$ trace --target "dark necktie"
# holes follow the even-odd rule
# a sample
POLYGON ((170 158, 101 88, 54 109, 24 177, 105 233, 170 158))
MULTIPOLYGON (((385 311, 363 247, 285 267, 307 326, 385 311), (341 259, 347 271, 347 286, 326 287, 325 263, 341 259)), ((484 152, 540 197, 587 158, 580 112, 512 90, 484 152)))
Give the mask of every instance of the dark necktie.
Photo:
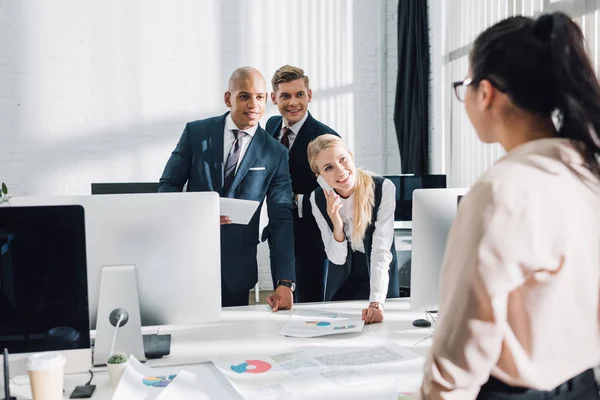
POLYGON ((290 140, 289 136, 294 132, 288 127, 286 127, 281 138, 280 142, 288 149, 290 148, 290 140))
POLYGON ((224 176, 223 193, 225 194, 230 187, 233 181, 235 174, 236 167, 238 162, 241 148, 241 144, 242 138, 248 133, 235 129, 237 130, 231 130, 235 138, 228 155, 224 169, 224 176))

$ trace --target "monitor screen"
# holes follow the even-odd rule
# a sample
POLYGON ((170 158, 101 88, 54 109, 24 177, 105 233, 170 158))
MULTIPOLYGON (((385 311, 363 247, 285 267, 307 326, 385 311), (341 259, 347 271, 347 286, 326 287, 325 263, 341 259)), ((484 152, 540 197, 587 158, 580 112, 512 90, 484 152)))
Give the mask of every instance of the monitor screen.
POLYGON ((419 189, 426 189, 447 188, 446 175, 386 175, 385 178, 390 179, 394 184, 396 188, 396 200, 395 221, 412 221, 412 203, 414 190, 419 189))
POLYGON ((90 347, 84 214, 82 206, 59 206, 21 207, 5 206, 0 209, 0 348, 7 348, 11 354, 53 350, 85 349, 90 347))

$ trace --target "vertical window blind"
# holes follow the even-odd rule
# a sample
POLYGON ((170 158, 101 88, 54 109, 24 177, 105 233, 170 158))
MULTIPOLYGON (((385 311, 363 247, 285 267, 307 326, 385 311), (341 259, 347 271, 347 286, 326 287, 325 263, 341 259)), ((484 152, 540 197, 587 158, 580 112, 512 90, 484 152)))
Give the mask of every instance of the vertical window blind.
MULTIPOLYGON (((541 12, 563 11, 572 17, 579 24, 585 35, 589 54, 597 76, 599 60, 599 24, 600 0, 443 0, 446 12, 444 16, 446 31, 442 68, 443 81, 449 88, 451 82, 464 79, 468 72, 468 55, 474 40, 479 33, 500 20, 513 15, 535 16, 541 12)), ((445 163, 444 167, 449 180, 449 187, 469 187, 497 160, 505 154, 503 150, 498 144, 490 145, 480 143, 469 121, 463 104, 456 99, 452 90, 445 90, 442 103, 443 110, 436 110, 443 115, 444 127, 442 133, 444 141, 445 163)))

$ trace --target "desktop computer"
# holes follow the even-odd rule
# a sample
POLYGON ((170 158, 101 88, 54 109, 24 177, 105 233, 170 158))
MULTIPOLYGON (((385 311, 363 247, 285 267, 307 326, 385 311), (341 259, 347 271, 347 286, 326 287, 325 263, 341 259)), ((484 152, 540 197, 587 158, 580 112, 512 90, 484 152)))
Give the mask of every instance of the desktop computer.
POLYGON ((133 354, 140 359, 145 359, 139 326, 177 325, 219 321, 221 306, 219 195, 213 192, 195 192, 191 193, 170 193, 53 197, 12 197, 9 203, 13 205, 79 204, 85 209, 85 224, 88 273, 89 311, 89 328, 96 329, 94 365, 101 365, 105 363, 110 351, 113 332, 120 314, 112 312, 124 307, 128 319, 118 330, 115 350, 133 354))
POLYGON ((456 216, 459 199, 467 193, 468 189, 418 189, 413 194, 412 253, 411 294, 410 298, 411 310, 422 311, 437 311, 439 303, 439 282, 448 234, 456 216))
POLYGON ((6 348, 10 353, 13 374, 26 373, 25 362, 30 353, 46 351, 59 351, 67 358, 66 372, 86 371, 91 365, 86 256, 86 242, 83 207, 76 205, 62 206, 16 207, 5 205, 0 208, 0 349, 6 348))
POLYGON ((427 174, 423 175, 405 174, 397 175, 385 175, 384 177, 392 181, 396 188, 396 198, 395 221, 412 221, 413 192, 418 189, 434 189, 447 187, 446 175, 440 174, 427 174))
POLYGON ((385 175, 385 177, 394 183, 396 190, 396 205, 394 217, 395 223, 395 231, 396 249, 399 271, 399 275, 400 297, 410 297, 411 293, 411 241, 412 243, 411 231, 413 215, 412 211, 413 207, 413 192, 418 189, 435 188, 446 188, 446 175, 428 174, 424 175, 404 174, 398 175, 385 175))

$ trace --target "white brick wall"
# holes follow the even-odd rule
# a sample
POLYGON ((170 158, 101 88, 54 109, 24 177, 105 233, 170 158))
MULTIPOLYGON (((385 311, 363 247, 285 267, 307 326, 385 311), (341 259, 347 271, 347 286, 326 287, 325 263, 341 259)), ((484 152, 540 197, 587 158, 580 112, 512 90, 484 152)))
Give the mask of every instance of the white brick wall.
MULTIPOLYGON (((229 74, 240 65, 254 65, 269 79, 275 69, 285 63, 302 66, 311 78, 314 97, 311 110, 315 116, 340 132, 355 150, 358 164, 376 172, 399 172, 397 145, 393 128, 393 94, 395 87, 396 0, 256 0, 250 3, 239 0, 175 0, 170 2, 147 0, 142 2, 55 0, 2 0, 0 4, 0 180, 7 183, 12 195, 59 195, 90 194, 90 182, 115 181, 157 181, 186 121, 220 114, 225 111, 222 98, 229 74)), ((260 248, 261 282, 270 284, 268 261, 265 248, 260 248)), ((270 104, 264 120, 277 112, 270 104)))

